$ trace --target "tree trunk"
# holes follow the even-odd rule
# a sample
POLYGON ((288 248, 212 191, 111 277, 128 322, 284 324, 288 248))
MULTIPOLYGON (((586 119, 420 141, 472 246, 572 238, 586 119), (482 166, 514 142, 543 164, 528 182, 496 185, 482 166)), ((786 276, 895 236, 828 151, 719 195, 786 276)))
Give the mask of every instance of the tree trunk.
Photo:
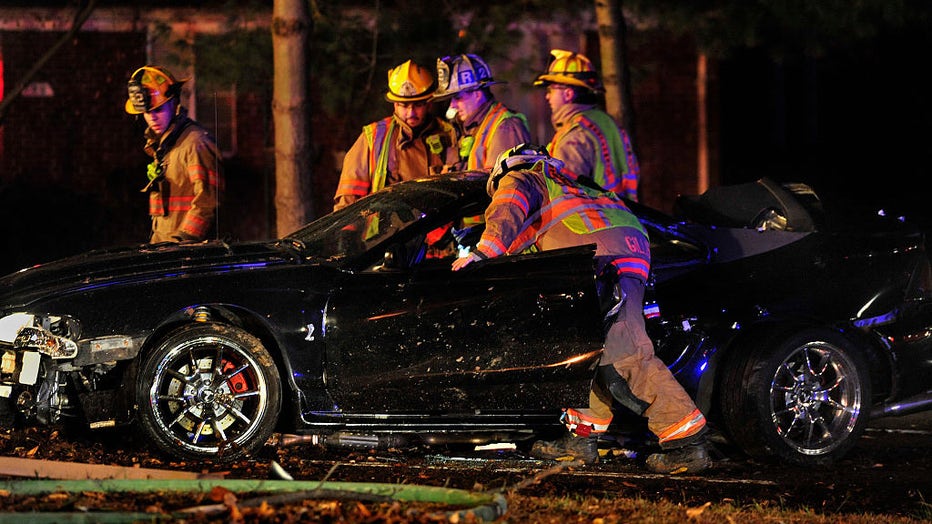
POLYGON ((601 74, 606 92, 606 110, 628 133, 634 144, 634 123, 630 92, 630 82, 625 51, 626 26, 622 9, 621 0, 595 0, 595 11, 599 37, 601 61, 601 74))
POLYGON ((272 26, 274 78, 272 108, 274 128, 276 237, 289 234, 305 224, 312 215, 310 159, 310 135, 308 121, 308 99, 307 44, 310 20, 306 0, 274 0, 272 26))

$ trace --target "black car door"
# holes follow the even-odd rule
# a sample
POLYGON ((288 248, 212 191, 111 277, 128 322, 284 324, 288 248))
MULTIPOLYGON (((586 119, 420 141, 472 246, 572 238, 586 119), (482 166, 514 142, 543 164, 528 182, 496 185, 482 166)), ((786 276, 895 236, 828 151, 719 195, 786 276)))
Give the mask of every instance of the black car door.
POLYGON ((597 361, 602 341, 601 322, 592 269, 592 251, 584 248, 496 258, 454 273, 450 268, 452 258, 427 259, 413 267, 399 270, 372 269, 350 277, 331 298, 327 314, 327 387, 341 412, 424 412, 551 411, 556 407, 584 404, 587 398, 593 363, 597 361))

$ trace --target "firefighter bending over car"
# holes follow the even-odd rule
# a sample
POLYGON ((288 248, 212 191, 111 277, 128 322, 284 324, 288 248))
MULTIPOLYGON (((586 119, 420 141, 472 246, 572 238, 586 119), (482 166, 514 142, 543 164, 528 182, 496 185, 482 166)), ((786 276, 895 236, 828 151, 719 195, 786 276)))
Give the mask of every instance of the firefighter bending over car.
POLYGON ((193 241, 206 240, 215 226, 220 187, 222 187, 221 156, 214 140, 204 128, 189 117, 186 109, 180 103, 181 87, 186 80, 177 80, 166 68, 155 66, 144 66, 135 71, 128 82, 128 97, 124 110, 131 115, 143 115, 148 126, 144 133, 146 141, 144 149, 153 159, 147 170, 148 183, 141 191, 149 193, 149 211, 152 221, 150 243, 193 241))
POLYGON ((606 335, 602 357, 591 386, 589 408, 565 408, 562 420, 570 431, 558 440, 535 442, 530 454, 540 458, 552 459, 571 457, 586 463, 598 462, 598 436, 606 432, 611 421, 613 400, 647 418, 648 427, 659 439, 661 452, 650 455, 645 462, 649 470, 660 473, 698 472, 708 468, 711 462, 706 442, 706 418, 656 354, 645 329, 642 304, 650 263, 649 240, 639 220, 616 194, 577 183, 563 170, 563 162, 552 157, 541 146, 521 145, 504 152, 497 160, 488 181, 487 189, 492 199, 485 213, 486 227, 476 248, 468 256, 454 260, 452 268, 456 272, 473 262, 493 257, 520 253, 533 246, 542 250, 596 244, 596 270, 614 280, 615 306, 608 312, 610 324, 606 335))

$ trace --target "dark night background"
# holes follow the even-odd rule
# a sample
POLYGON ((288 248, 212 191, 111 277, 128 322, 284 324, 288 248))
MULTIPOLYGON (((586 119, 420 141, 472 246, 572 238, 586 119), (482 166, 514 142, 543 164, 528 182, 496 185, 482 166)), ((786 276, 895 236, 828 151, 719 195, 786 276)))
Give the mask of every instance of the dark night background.
POLYGON ((722 109, 721 170, 723 183, 740 182, 765 174, 782 181, 796 180, 809 183, 826 198, 866 209, 885 208, 931 226, 932 208, 929 204, 932 119, 929 96, 931 85, 927 76, 932 35, 907 32, 887 32, 870 42, 834 52, 818 60, 797 58, 780 67, 750 51, 722 63, 722 109))

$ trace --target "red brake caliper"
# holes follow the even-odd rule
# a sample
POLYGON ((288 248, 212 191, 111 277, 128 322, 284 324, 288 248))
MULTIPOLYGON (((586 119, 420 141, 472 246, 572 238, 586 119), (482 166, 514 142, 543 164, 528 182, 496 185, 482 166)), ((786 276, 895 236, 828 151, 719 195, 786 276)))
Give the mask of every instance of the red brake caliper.
MULTIPOLYGON (((248 385, 243 373, 239 373, 226 380, 232 392, 237 393, 246 392, 248 385)), ((236 368, 232 363, 224 359, 221 363, 221 371, 225 373, 236 368)))

